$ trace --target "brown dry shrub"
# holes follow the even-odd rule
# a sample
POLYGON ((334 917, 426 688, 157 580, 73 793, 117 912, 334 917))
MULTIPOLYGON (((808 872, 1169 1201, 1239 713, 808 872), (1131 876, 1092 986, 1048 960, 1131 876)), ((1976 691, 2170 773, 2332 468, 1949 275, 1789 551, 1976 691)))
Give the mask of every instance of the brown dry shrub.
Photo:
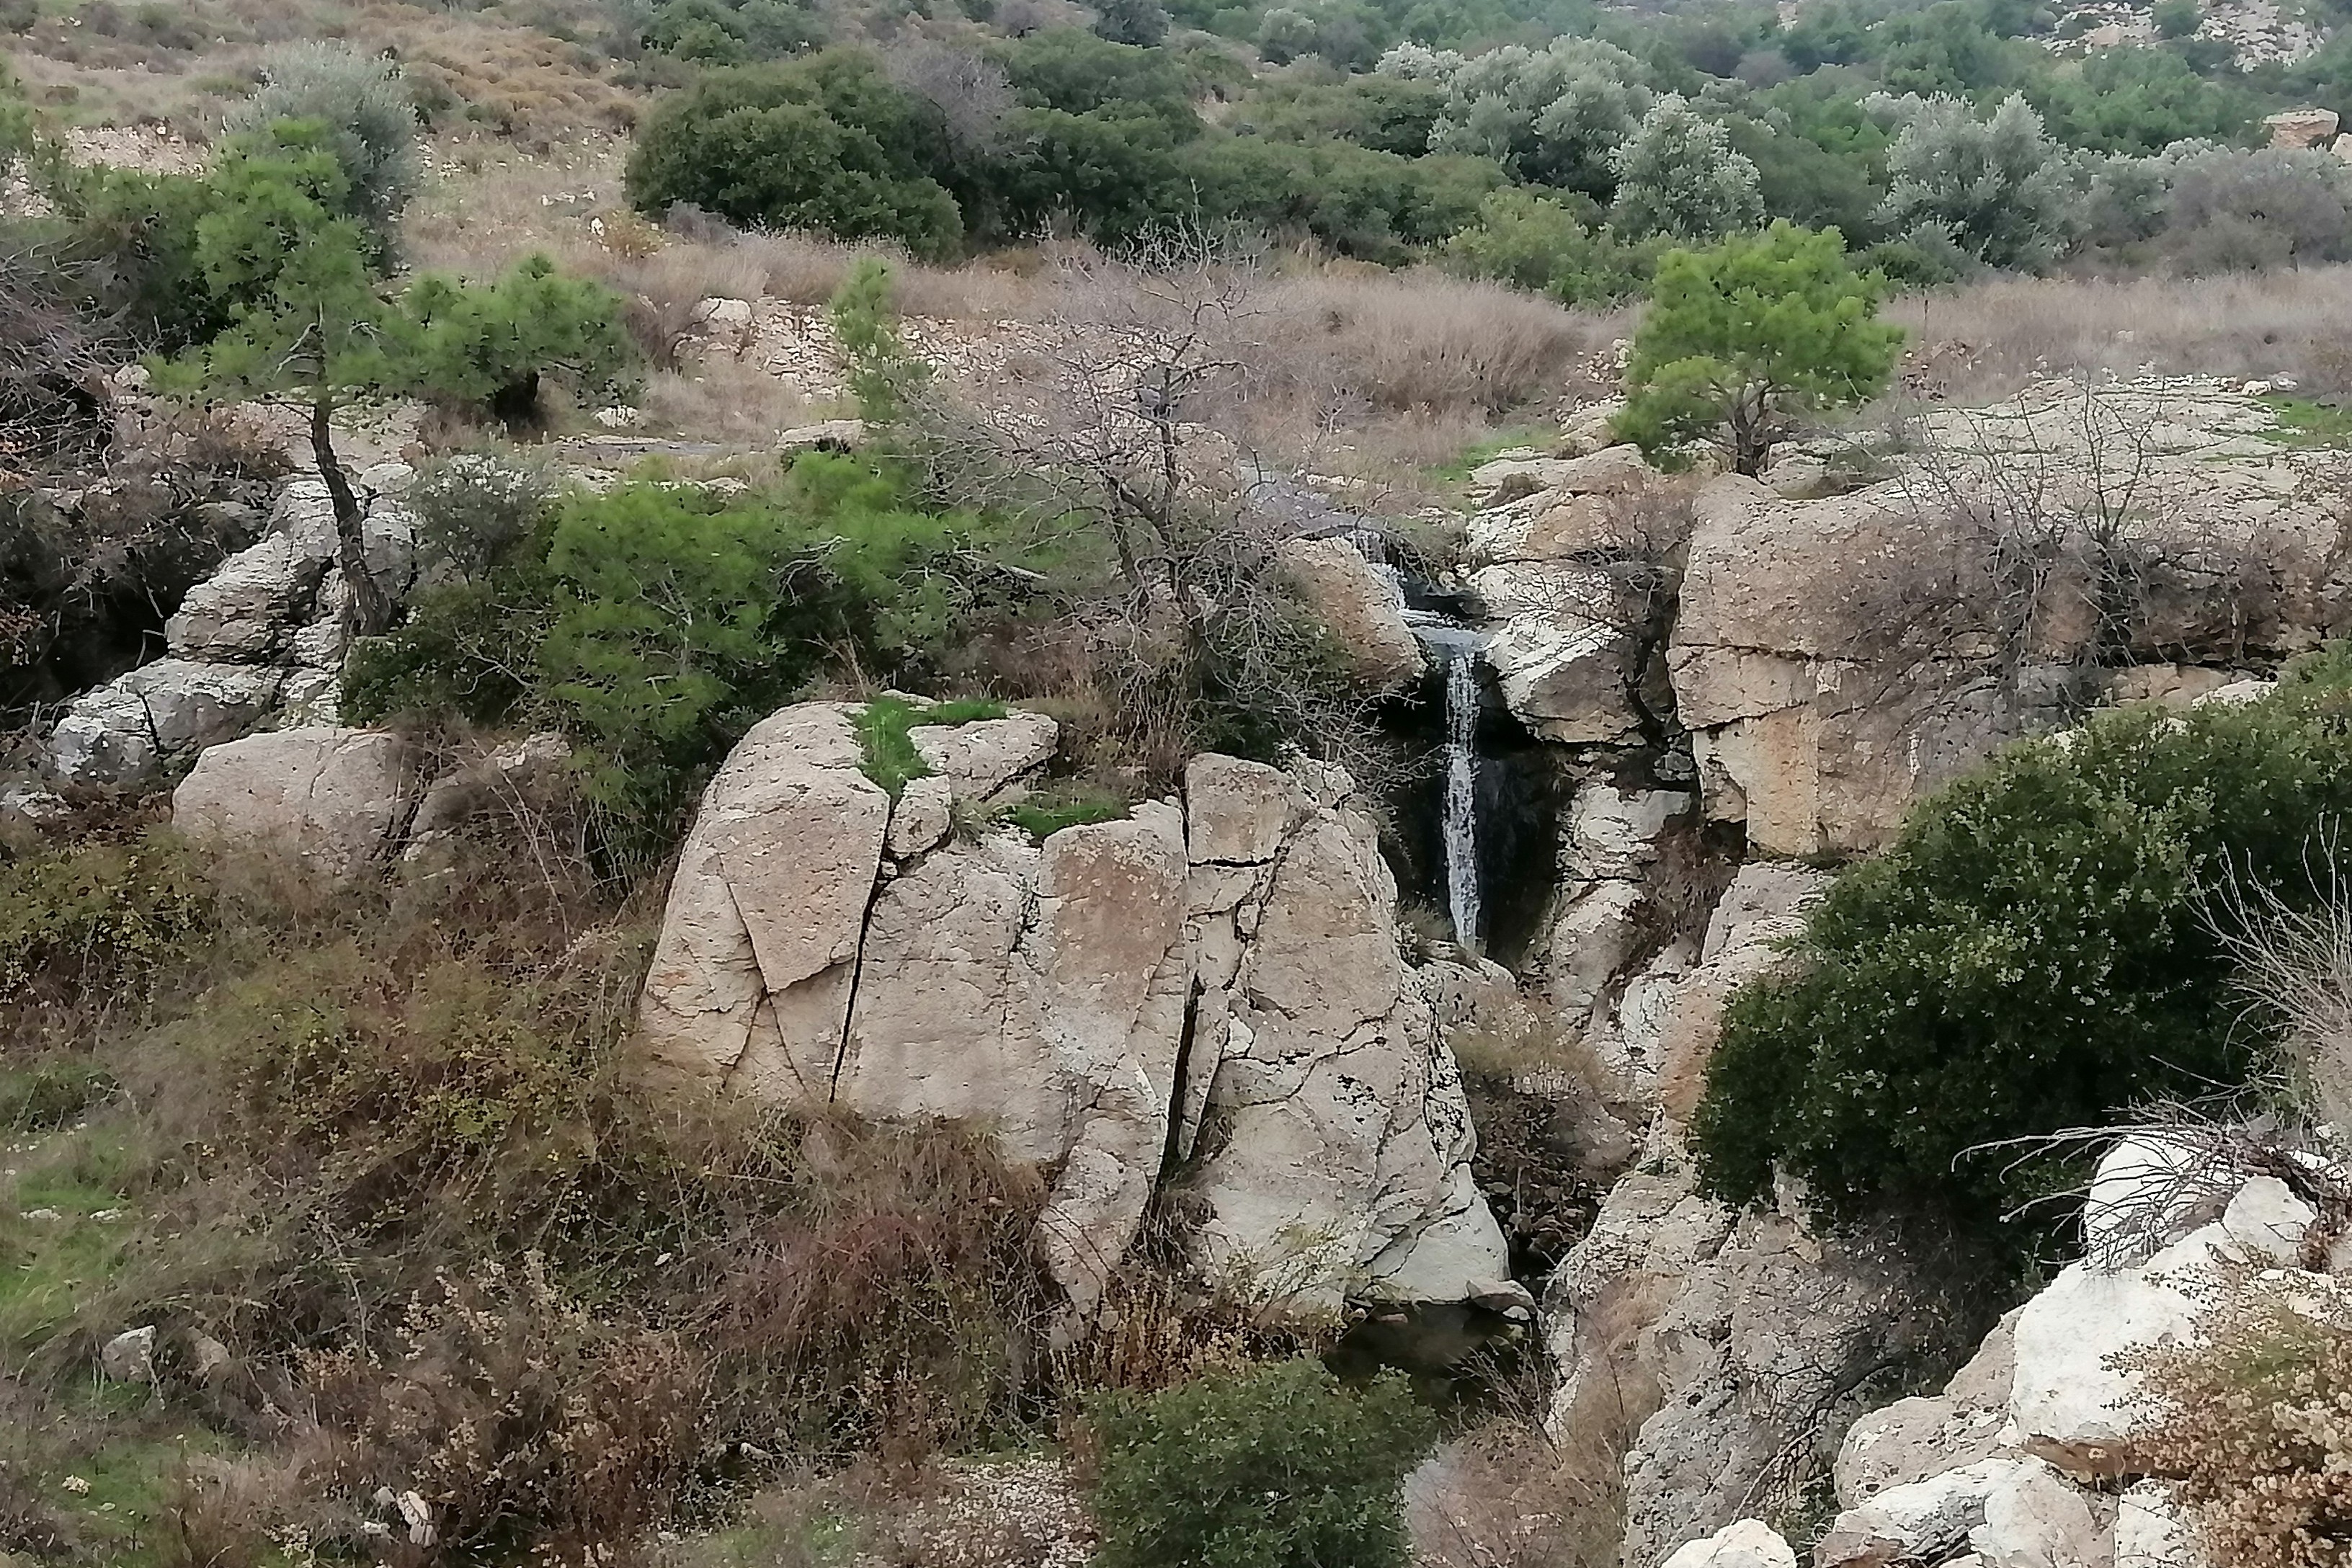
POLYGON ((1445 1444, 1429 1465, 1407 1482, 1407 1521, 1423 1568, 1617 1568, 1622 1533, 1622 1451, 1599 1443, 1554 1443, 1534 1419, 1507 1415, 1445 1444))
POLYGON ((631 1537, 667 1519, 700 1454, 711 1413, 704 1359, 677 1331, 606 1323, 561 1299, 534 1255, 510 1269, 491 1262, 465 1281, 446 1277, 410 1300, 389 1345, 308 1353, 299 1363, 330 1477, 356 1508, 386 1489, 395 1496, 414 1490, 431 1505, 434 1540, 401 1555, 411 1563, 457 1562, 522 1538, 556 1555, 631 1537))
POLYGON ((2352 1532, 2352 1294, 2331 1277, 2272 1273, 2222 1282, 2188 1338, 2126 1353, 2116 1364, 2138 1373, 2147 1406, 2133 1445, 2135 1468, 2179 1479, 2178 1497, 2188 1508, 2211 1561, 2236 1568, 2342 1568, 2352 1532))

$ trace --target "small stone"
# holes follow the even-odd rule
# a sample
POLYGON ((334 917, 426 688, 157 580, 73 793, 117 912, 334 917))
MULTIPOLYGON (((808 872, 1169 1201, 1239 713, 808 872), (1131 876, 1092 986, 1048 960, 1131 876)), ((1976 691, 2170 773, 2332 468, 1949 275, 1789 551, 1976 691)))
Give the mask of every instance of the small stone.
POLYGON ((126 1331, 110 1339, 100 1352, 100 1368, 109 1380, 118 1383, 152 1382, 154 1376, 152 1359, 157 1330, 151 1324, 126 1331))

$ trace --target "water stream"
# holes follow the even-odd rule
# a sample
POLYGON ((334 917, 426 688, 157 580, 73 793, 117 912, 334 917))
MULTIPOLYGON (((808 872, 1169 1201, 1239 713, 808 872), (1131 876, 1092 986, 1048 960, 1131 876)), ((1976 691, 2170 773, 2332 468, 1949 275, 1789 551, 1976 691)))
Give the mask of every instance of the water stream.
POLYGON ((1482 931, 1477 834, 1477 759, 1475 743, 1480 707, 1480 673, 1485 637, 1470 628, 1440 621, 1421 621, 1412 627, 1440 664, 1444 680, 1444 777, 1441 798, 1441 834, 1449 911, 1458 945, 1470 952, 1479 950, 1482 931))

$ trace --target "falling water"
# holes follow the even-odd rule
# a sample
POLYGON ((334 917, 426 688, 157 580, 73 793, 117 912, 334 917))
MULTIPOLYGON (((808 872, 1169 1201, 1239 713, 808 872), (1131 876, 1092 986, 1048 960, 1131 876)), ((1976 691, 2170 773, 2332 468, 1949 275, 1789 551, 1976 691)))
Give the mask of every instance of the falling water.
POLYGON ((1442 810, 1442 833, 1450 912, 1459 945, 1475 952, 1479 939, 1480 899, 1476 841, 1476 762, 1475 745, 1480 696, 1478 676, 1480 651, 1475 640, 1444 647, 1445 775, 1442 810))

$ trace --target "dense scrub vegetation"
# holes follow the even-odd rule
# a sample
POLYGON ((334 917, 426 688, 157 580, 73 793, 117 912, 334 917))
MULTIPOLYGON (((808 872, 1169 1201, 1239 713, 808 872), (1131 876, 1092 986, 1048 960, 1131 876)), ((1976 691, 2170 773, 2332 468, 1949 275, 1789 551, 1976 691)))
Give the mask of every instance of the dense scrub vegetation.
POLYGON ((1844 872, 1809 923, 1791 971, 1745 988, 1731 1003, 1694 1131, 1709 1186, 1726 1197, 1750 1201, 1769 1192, 1776 1168, 1798 1177, 1829 1214, 1847 1217, 1886 1209, 1941 1215, 1973 1232, 2032 1247, 2063 1217, 2055 1205, 2004 1233, 2003 1215, 2065 1180, 2011 1141, 2113 1121, 2150 1099, 2197 1100, 2245 1084, 2266 1066, 2264 1014, 2249 1015, 2215 898, 2232 881, 2273 889, 2293 908, 2324 897, 2344 847, 2321 830, 2352 805, 2351 709, 2340 654, 2317 660, 2261 702, 2173 714, 2142 708, 2097 718, 2074 735, 2028 743, 1916 807, 1893 846, 1844 872))
POLYGON ((632 195, 651 213, 685 202, 745 225, 799 226, 900 241, 925 254, 1004 243, 1062 225, 1115 243, 1173 222, 1308 235, 1333 250, 1390 262, 1428 253, 1575 301, 1619 299, 1637 289, 1659 241, 1713 239, 1774 217, 1839 231, 1849 246, 1906 279, 1937 282, 1984 267, 2043 268, 2071 256, 2210 271, 2345 254, 2347 176, 2340 160, 2254 148, 2263 111, 2328 91, 2331 52, 2292 72, 2242 70, 2194 38, 2053 57, 2049 14, 1977 0, 1946 0, 1927 8, 1814 5, 1784 27, 1768 9, 1727 5, 1644 25, 1595 16, 1552 17, 1532 41, 1457 31, 1434 18, 1275 8, 1250 40, 1265 62, 1317 61, 1253 77, 1201 35, 1140 42, 1121 26, 1053 28, 866 55, 853 40, 788 58, 713 71, 656 107, 632 168, 632 195))

